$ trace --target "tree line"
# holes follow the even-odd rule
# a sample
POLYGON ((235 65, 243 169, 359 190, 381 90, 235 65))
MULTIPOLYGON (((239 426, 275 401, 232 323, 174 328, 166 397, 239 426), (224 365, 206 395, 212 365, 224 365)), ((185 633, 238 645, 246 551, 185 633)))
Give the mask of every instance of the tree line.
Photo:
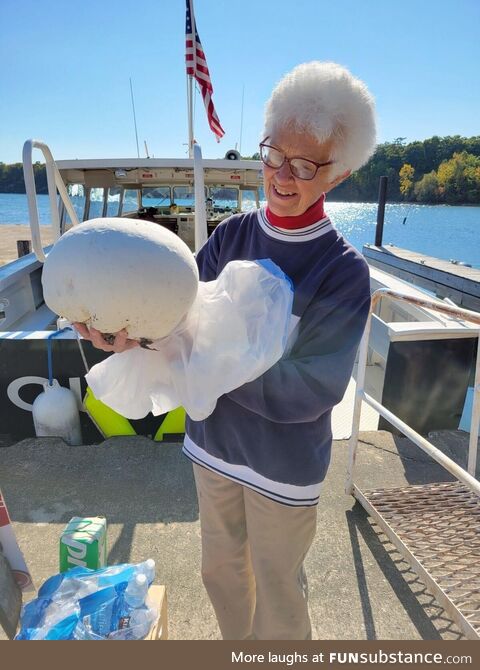
MULTIPOLYGON (((385 174, 388 178, 388 200, 399 202, 414 202, 436 204, 480 204, 480 136, 466 138, 458 136, 435 137, 424 140, 407 143, 403 137, 378 145, 371 159, 342 184, 335 188, 335 200, 357 202, 375 202, 378 198, 379 178, 385 174)), ((258 152, 250 158, 259 159, 258 152)))
MULTIPOLYGON (((25 186, 22 163, 6 164, 0 161, 0 193, 25 193, 25 186)), ((37 161, 33 167, 37 193, 44 194, 48 193, 45 165, 37 161)))
MULTIPOLYGON (((480 204, 480 136, 465 138, 457 135, 444 137, 435 136, 426 140, 406 143, 405 138, 400 138, 378 145, 369 162, 335 189, 335 199, 340 201, 363 202, 375 202, 378 197, 379 176, 386 175, 388 179, 388 201, 438 204, 480 204)), ((22 164, 18 163, 8 165, 0 162, 0 193, 25 193, 22 164)), ((33 165, 38 193, 47 193, 45 166, 38 162, 33 165)), ((259 159, 259 153, 244 158, 259 159)))

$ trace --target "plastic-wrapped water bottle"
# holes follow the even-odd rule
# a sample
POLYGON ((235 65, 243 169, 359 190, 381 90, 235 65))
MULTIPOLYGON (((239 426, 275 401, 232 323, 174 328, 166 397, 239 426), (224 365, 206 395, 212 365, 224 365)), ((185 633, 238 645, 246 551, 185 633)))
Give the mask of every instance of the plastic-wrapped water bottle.
POLYGON ((130 617, 130 625, 131 639, 142 639, 148 634, 152 626, 157 618, 157 614, 154 609, 145 606, 133 610, 130 617))
MULTIPOLYGON (((127 639, 135 639, 136 635, 136 631, 132 630, 133 623, 143 629, 142 624, 146 625, 145 618, 148 610, 144 607, 148 591, 148 581, 146 575, 142 573, 138 573, 129 581, 123 597, 123 601, 120 608, 117 629, 119 631, 124 631, 127 639)), ((142 637, 148 632, 149 625, 144 634, 142 637)))
POLYGON ((144 606, 148 591, 148 581, 146 575, 141 573, 135 575, 133 579, 128 582, 124 597, 125 601, 128 606, 133 609, 144 606))
MULTIPOLYGON (((114 597, 104 602, 101 607, 97 608, 84 623, 86 630, 82 634, 83 639, 93 639, 97 636, 108 639, 133 639, 142 637, 147 634, 150 627, 151 616, 145 604, 148 591, 148 581, 146 575, 141 572, 133 575, 126 586, 125 583, 117 585, 114 589, 115 593, 114 597), (131 629, 135 621, 135 630, 131 629)), ((81 625, 76 633, 79 638, 81 625)))
POLYGON ((155 576, 155 563, 152 558, 138 564, 124 564, 106 567, 95 571, 82 567, 77 567, 48 579, 39 590, 37 598, 24 606, 22 614, 22 628, 15 639, 140 639, 145 636, 158 616, 155 606, 147 601, 148 588, 155 576))
POLYGON ((48 579, 39 590, 39 596, 46 597, 56 600, 67 599, 74 596, 77 600, 99 589, 129 581, 136 574, 145 574, 149 585, 154 581, 155 573, 155 562, 152 558, 145 561, 137 564, 120 564, 98 569, 94 571, 88 568, 76 567, 48 579))
MULTIPOLYGON (((146 636, 157 617, 158 613, 154 607, 147 604, 148 589, 155 576, 155 562, 152 558, 136 565, 124 564, 98 570, 90 577, 95 579, 95 589, 101 589, 110 588, 112 595, 106 599, 87 616, 82 616, 74 632, 75 639, 140 639, 146 636)), ((88 582, 89 578, 86 574, 79 580, 88 582)), ((88 603, 86 598, 82 603, 88 603)), ((62 584, 59 590, 66 585, 62 584)))
POLYGON ((148 607, 147 599, 148 593, 148 581, 145 573, 138 573, 129 582, 124 594, 123 605, 121 608, 118 629, 118 633, 114 633, 112 637, 117 639, 125 637, 125 639, 140 639, 146 636, 156 618, 156 614, 154 609, 148 607))
POLYGON ((155 577, 155 560, 150 558, 143 562, 137 565, 137 571, 144 573, 150 586, 153 582, 155 577))

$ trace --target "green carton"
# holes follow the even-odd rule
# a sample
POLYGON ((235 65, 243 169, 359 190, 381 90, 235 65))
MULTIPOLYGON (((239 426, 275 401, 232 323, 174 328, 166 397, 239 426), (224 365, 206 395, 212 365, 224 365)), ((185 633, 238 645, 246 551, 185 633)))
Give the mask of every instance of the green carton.
POLYGON ((80 566, 95 569, 106 566, 106 517, 73 517, 63 531, 60 540, 60 572, 64 572, 74 567, 80 566))

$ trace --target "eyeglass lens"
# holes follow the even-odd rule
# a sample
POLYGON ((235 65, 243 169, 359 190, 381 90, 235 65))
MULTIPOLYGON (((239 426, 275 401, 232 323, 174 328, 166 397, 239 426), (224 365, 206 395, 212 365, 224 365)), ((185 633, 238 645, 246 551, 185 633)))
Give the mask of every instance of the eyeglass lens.
MULTIPOLYGON (((292 174, 301 179, 312 179, 315 175, 317 171, 317 166, 306 159, 298 158, 295 158, 288 160, 292 174)), ((275 169, 279 169, 287 159, 284 153, 272 147, 263 145, 261 148, 261 157, 264 163, 268 166, 275 169)))

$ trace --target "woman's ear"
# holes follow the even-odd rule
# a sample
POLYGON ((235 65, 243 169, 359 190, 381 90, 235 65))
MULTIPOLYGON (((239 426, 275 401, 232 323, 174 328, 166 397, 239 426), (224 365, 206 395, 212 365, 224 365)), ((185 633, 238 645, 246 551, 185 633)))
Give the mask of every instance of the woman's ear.
POLYGON ((328 192, 338 185, 350 176, 352 170, 348 170, 334 178, 334 180, 329 184, 327 189, 325 189, 325 192, 328 192))

